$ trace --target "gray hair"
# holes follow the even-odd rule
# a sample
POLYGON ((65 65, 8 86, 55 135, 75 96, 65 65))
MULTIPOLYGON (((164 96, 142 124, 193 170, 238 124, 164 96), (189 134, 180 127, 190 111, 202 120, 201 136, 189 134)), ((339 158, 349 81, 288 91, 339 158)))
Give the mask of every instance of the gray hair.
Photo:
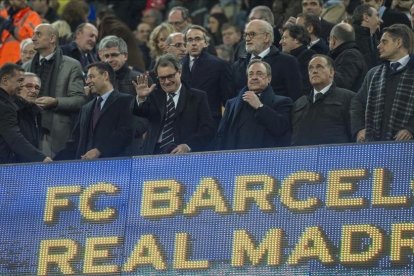
POLYGON ((181 70, 182 67, 180 62, 179 61, 174 55, 168 53, 159 57, 154 67, 154 71, 157 72, 159 67, 170 67, 174 68, 178 71, 182 71, 181 70))
POLYGON ((20 50, 22 50, 27 46, 31 44, 33 44, 33 42, 31 38, 27 38, 23 40, 20 42, 20 50))
POLYGON ((37 74, 30 72, 24 72, 24 77, 33 77, 37 78, 40 84, 41 84, 41 80, 39 76, 37 74))
POLYGON ((249 68, 254 64, 259 63, 264 65, 266 69, 267 76, 271 76, 272 74, 271 66, 266 62, 262 60, 258 59, 252 59, 248 64, 247 68, 246 69, 246 75, 248 75, 249 68))
POLYGON ((108 48, 117 47, 122 54, 128 54, 128 48, 126 43, 122 38, 112 35, 111 35, 103 38, 100 42, 98 47, 98 51, 100 51, 106 48, 108 48))

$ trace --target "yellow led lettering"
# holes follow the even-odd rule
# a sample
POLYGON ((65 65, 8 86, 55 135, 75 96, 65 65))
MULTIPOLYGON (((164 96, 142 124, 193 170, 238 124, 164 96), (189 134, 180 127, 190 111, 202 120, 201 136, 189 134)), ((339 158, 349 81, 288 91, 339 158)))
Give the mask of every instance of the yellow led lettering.
POLYGON ((114 264, 101 264, 105 261, 109 261, 111 256, 110 252, 110 248, 116 246, 120 244, 121 238, 119 237, 113 236, 111 237, 101 237, 87 238, 85 247, 83 273, 89 274, 94 273, 112 273, 119 272, 119 267, 114 264), (96 263, 99 262, 99 264, 96 263))
POLYGON ((315 184, 321 180, 321 175, 315 172, 310 172, 301 171, 293 173, 289 176, 282 182, 282 186, 280 192, 280 199, 282 203, 289 209, 296 211, 308 211, 315 210, 322 202, 317 198, 308 198, 305 200, 298 200, 295 196, 295 188, 301 184, 307 183, 315 184))
POLYGON ((123 269, 124 272, 133 272, 137 267, 149 265, 153 267, 157 270, 164 270, 167 268, 167 264, 162 252, 161 248, 156 238, 152 235, 143 235, 138 242, 132 252, 126 263, 124 264, 123 269))
POLYGON ((67 196, 80 194, 81 190, 81 186, 71 186, 49 187, 47 191, 45 206, 44 216, 43 221, 48 224, 55 223, 57 219, 56 214, 58 210, 67 210, 71 208, 73 204, 68 198, 64 198, 64 196, 67 196))
POLYGON ((68 239, 60 239, 58 240, 42 240, 40 246, 39 254, 38 267, 37 274, 42 276, 49 275, 48 270, 49 266, 53 265, 57 266, 62 274, 67 275, 75 275, 76 273, 71 264, 78 253, 78 244, 74 240, 68 239))
POLYGON ((210 208, 214 209, 218 213, 228 213, 229 209, 218 183, 215 179, 211 178, 203 178, 191 198, 183 212, 184 214, 189 215, 197 215, 199 209, 203 209, 210 208))
POLYGON ((160 218, 173 215, 180 209, 182 204, 181 193, 181 185, 177 181, 173 180, 163 180, 161 181, 145 181, 144 183, 142 199, 141 208, 141 216, 148 218, 160 218))
POLYGON ((257 204, 261 211, 271 211, 274 207, 271 201, 271 195, 274 193, 276 184, 274 179, 270 176, 266 175, 247 175, 243 176, 237 176, 235 183, 235 189, 233 201, 233 210, 236 212, 246 212, 248 207, 248 202, 254 202, 257 204), (259 184, 262 187, 258 188, 259 184))
POLYGON ((344 194, 348 195, 356 191, 356 182, 366 177, 367 173, 365 169, 351 169, 347 170, 338 170, 332 171, 328 173, 328 184, 327 189, 326 204, 328 208, 338 208, 342 209, 347 208, 362 208, 366 205, 367 201, 365 198, 354 198, 344 197, 344 194))
POLYGON ((191 261, 187 259, 190 252, 189 248, 191 248, 190 239, 190 235, 187 233, 177 233, 175 239, 174 256, 173 265, 174 269, 183 269, 187 270, 198 269, 205 269, 209 268, 209 262, 206 260, 191 261))
MULTIPOLYGON (((414 232, 414 223, 402 223, 400 224, 392 224, 391 231, 391 249, 390 258, 392 262, 399 264, 404 263, 405 260, 403 258, 407 256, 403 256, 403 249, 406 249, 406 253, 409 249, 410 254, 414 254, 414 240, 413 236, 414 232)), ((409 262, 408 257, 406 261, 409 262)))
POLYGON ((409 198, 404 196, 386 196, 389 192, 391 183, 392 183, 392 179, 390 173, 383 168, 374 170, 373 178, 372 201, 372 207, 403 207, 407 205, 409 198))
POLYGON ((101 182, 96 184, 92 185, 85 189, 80 197, 79 205, 79 209, 85 220, 90 221, 100 221, 105 220, 114 219, 116 215, 116 209, 108 207, 101 211, 96 211, 92 209, 93 203, 93 198, 100 194, 105 194, 114 195, 119 192, 117 187, 112 184, 108 183, 101 182))
POLYGON ((293 251, 289 257, 287 263, 290 265, 296 265, 303 261, 310 259, 317 259, 321 262, 326 265, 334 263, 334 258, 330 248, 329 247, 327 238, 323 232, 319 227, 315 226, 313 227, 308 227, 302 235, 299 240, 293 251))
POLYGON ((342 232, 340 254, 340 262, 343 264, 366 264, 375 260, 383 250, 383 235, 380 229, 375 226, 371 225, 344 225, 342 228, 342 232), (369 238, 371 242, 368 248, 360 249, 361 247, 362 238, 369 238))
POLYGON ((246 230, 237 230, 234 232, 232 254, 231 265, 234 267, 239 267, 243 266, 245 261, 245 257, 248 256, 252 264, 256 266, 260 263, 263 258, 267 255, 267 265, 274 266, 280 265, 281 261, 282 229, 273 228, 268 230, 265 236, 258 246, 256 246, 254 241, 246 230))

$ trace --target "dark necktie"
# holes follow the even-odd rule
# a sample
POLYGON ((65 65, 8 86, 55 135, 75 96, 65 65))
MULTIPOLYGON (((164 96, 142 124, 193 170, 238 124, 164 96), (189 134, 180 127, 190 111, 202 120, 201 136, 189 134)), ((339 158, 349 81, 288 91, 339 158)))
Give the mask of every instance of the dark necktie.
POLYGON ((174 127, 173 125, 175 118, 176 111, 175 106, 173 99, 176 94, 174 93, 169 93, 168 95, 168 99, 166 105, 166 110, 164 120, 164 125, 163 125, 161 138, 160 147, 161 150, 168 145, 174 142, 174 127))
POLYGON ((98 120, 101 110, 101 104, 103 100, 102 97, 98 96, 96 100, 95 105, 92 116, 92 123, 93 121, 92 129, 94 129, 98 120))
POLYGON ((395 63, 391 63, 390 66, 392 71, 395 72, 396 72, 399 67, 400 67, 401 63, 397 62, 393 62, 395 63))
POLYGON ((47 61, 47 59, 45 58, 41 58, 39 64, 40 62, 40 66, 43 66, 47 61))
POLYGON ((257 55, 255 55, 250 59, 253 60, 261 60, 261 57, 257 55))
POLYGON ((322 98, 323 94, 324 93, 318 92, 316 94, 315 92, 315 97, 314 102, 316 102, 322 98))

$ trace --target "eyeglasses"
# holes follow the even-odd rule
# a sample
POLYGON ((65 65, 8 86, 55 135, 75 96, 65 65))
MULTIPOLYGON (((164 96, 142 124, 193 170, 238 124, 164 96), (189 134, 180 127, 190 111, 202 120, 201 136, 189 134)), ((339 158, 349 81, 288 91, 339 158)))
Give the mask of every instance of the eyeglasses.
POLYGON ((196 37, 194 38, 187 38, 187 43, 191 43, 195 42, 198 43, 205 40, 204 39, 203 37, 196 37))
POLYGON ((38 85, 31 84, 27 83, 29 84, 22 85, 28 89, 31 89, 40 90, 40 86, 38 85))
POLYGON ((121 55, 121 53, 117 52, 119 53, 109 53, 102 55, 107 59, 110 57, 115 58, 121 55))
POLYGON ((177 21, 175 22, 167 22, 170 24, 174 26, 180 25, 184 23, 184 21, 177 21))
POLYGON ((172 47, 178 48, 185 47, 185 44, 183 43, 176 43, 174 44, 167 44, 170 46, 174 46, 172 47))
POLYGON ((255 38, 257 35, 262 34, 266 34, 265 32, 259 33, 254 32, 250 32, 248 33, 244 33, 243 36, 244 39, 248 38, 251 39, 255 38))
POLYGON ((168 80, 170 81, 174 79, 176 74, 177 74, 177 71, 169 75, 163 76, 159 76, 157 77, 160 82, 164 82, 168 80))

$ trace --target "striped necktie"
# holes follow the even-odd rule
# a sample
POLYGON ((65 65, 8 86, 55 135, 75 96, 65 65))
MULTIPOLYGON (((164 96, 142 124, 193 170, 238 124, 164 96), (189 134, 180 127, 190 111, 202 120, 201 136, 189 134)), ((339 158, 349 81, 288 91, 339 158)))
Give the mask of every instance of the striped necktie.
POLYGON ((166 105, 166 110, 164 120, 164 124, 162 130, 160 146, 160 149, 162 149, 168 145, 174 142, 174 125, 173 125, 175 118, 176 111, 174 101, 173 99, 176 94, 174 93, 169 93, 168 95, 168 99, 166 105))

